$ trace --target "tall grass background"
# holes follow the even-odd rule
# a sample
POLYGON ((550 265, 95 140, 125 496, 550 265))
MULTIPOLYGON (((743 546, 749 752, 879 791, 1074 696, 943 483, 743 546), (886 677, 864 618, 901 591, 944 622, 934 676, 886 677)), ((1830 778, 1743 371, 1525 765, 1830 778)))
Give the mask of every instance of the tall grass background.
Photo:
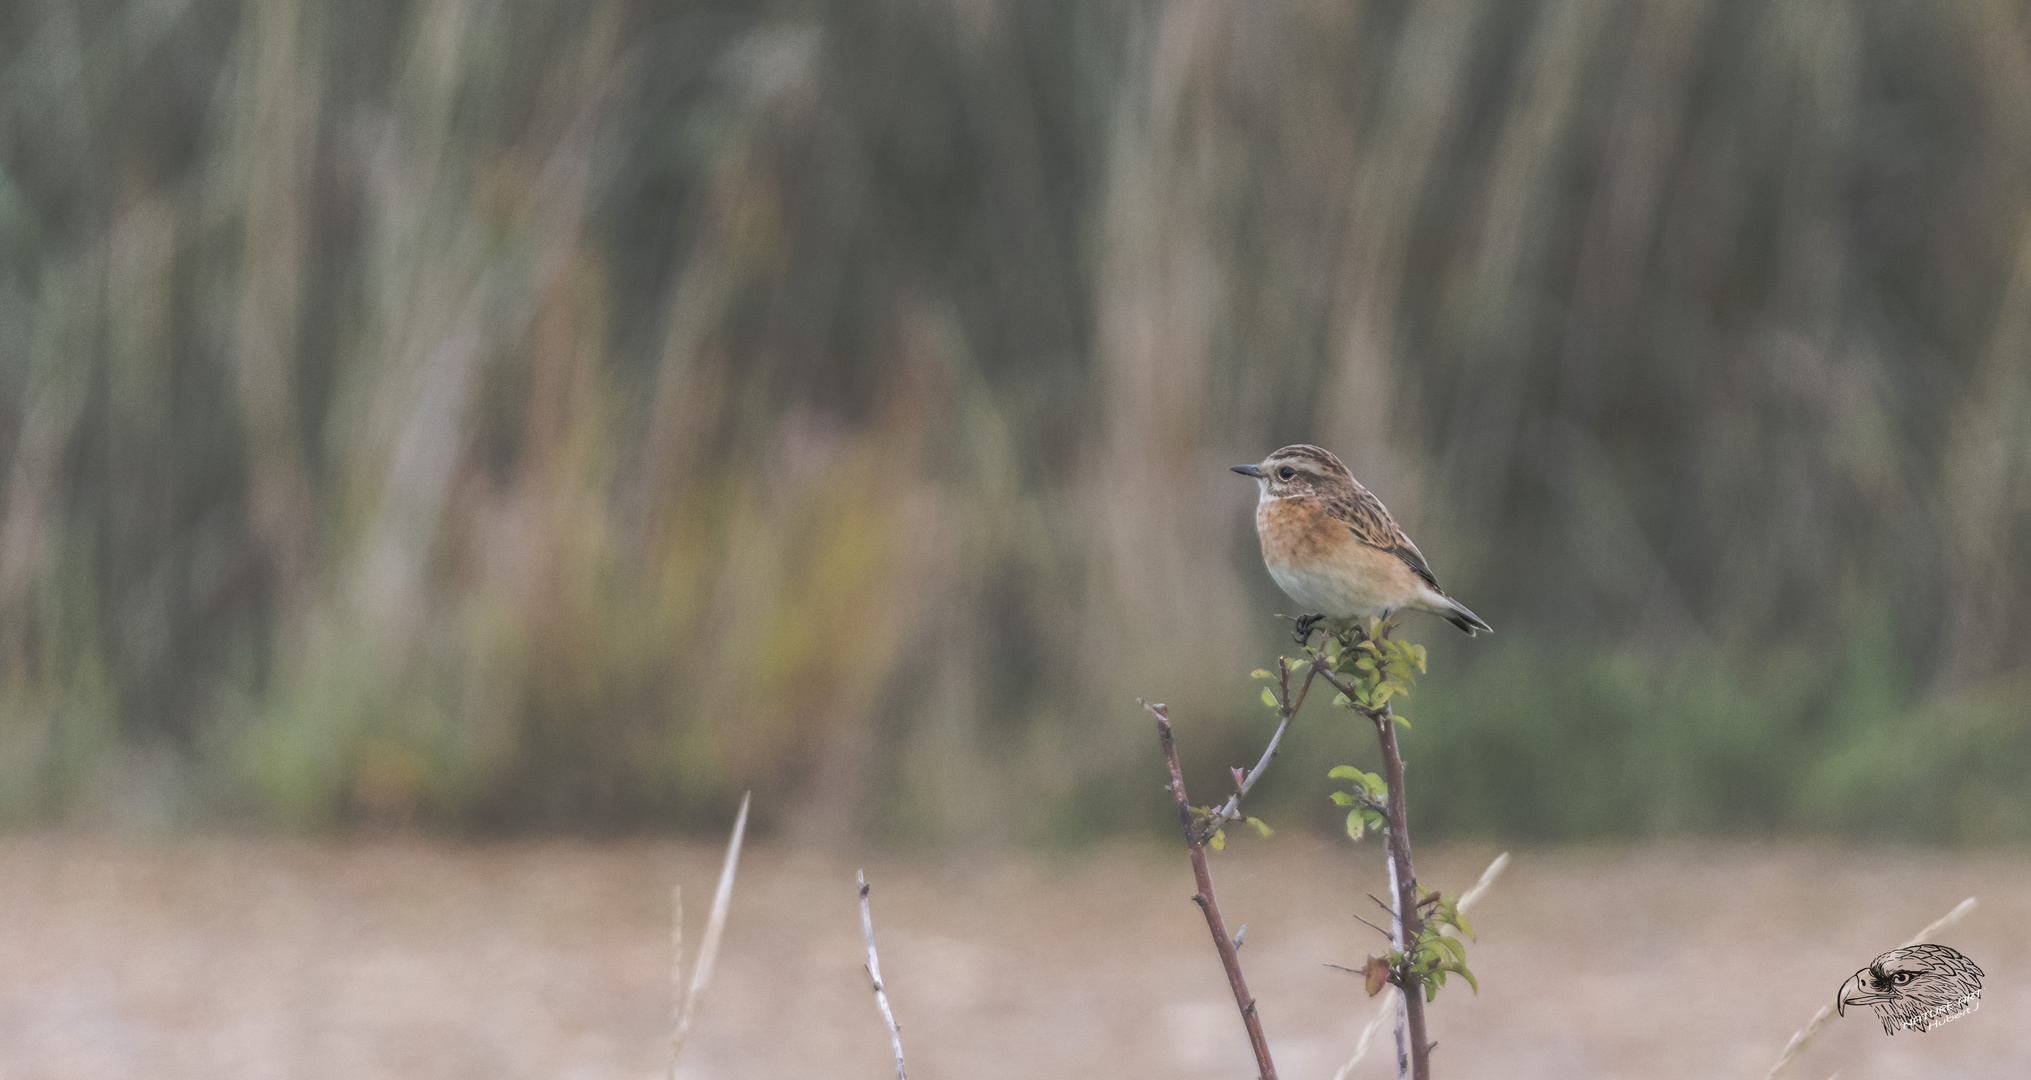
MULTIPOLYGON (((1445 583, 1499 630, 1471 643, 1434 619, 1407 628, 1434 649, 1405 740, 1422 834, 1532 839, 1786 833, 1986 842, 2031 834, 2031 11, 2007 0, 1636 0, 535 2, 488 0, 8 0, 0 5, 0 822, 157 829, 226 824, 600 832, 722 822, 752 786, 759 829, 934 844, 1067 841, 1162 820, 1153 742, 1133 695, 1169 700, 1204 787, 1268 733, 1246 675, 1289 641, 1253 546, 1251 486, 1224 469, 1296 440, 1334 447, 1415 534, 1445 583)), ((1322 774, 1360 742, 1323 719, 1300 726, 1262 805, 1273 823, 1330 822, 1322 774)))

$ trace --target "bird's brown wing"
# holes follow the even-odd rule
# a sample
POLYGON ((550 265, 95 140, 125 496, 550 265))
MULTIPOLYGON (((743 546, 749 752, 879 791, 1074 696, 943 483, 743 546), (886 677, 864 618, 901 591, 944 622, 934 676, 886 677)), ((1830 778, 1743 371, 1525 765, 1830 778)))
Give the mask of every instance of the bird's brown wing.
POLYGON ((1328 515, 1344 523, 1359 541, 1398 557, 1420 578, 1435 590, 1439 590, 1438 584, 1424 557, 1377 498, 1358 483, 1353 483, 1351 491, 1330 496, 1325 501, 1328 515))

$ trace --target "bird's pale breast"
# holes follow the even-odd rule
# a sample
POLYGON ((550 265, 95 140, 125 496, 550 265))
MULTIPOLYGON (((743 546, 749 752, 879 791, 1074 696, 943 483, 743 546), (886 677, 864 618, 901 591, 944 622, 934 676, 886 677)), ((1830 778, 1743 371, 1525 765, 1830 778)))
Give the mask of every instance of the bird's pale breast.
POLYGON ((1356 540, 1347 525, 1331 517, 1319 502, 1309 499, 1286 499, 1259 503, 1257 510, 1258 531, 1267 568, 1280 587, 1302 607, 1339 619, 1376 615, 1410 606, 1420 595, 1422 584, 1399 557, 1356 540))

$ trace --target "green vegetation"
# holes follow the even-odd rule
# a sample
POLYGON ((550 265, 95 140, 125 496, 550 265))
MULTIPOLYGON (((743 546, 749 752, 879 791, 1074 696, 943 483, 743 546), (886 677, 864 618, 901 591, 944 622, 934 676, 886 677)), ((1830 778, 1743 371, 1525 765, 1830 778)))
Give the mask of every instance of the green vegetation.
MULTIPOLYGON (((477 0, 19 0, 0 6, 0 821, 156 828, 248 821, 304 830, 382 821, 456 830, 613 830, 724 822, 753 787, 758 831, 867 832, 904 842, 1057 841, 1161 821, 1146 796, 1147 734, 1119 706, 1153 685, 1195 718, 1195 759, 1239 761, 1262 737, 1225 659, 1275 646, 1285 605, 1253 552, 1247 491, 1224 467, 1299 439, 1329 445, 1404 518, 1447 586, 1497 627, 1493 639, 1430 642, 1450 676, 1416 705, 1446 719, 1402 732, 1419 835, 1549 838, 1782 832, 1991 842, 2031 835, 2031 308, 2031 28, 2019 4, 1880 0, 1388 0, 1284 6, 903 0, 478 4, 477 0)), ((1333 828, 1319 771, 1290 768, 1252 798, 1268 820, 1333 828)), ((1286 757, 1337 762, 1317 725, 1297 724, 1286 757)))
MULTIPOLYGON (((1428 664, 1425 647, 1393 638, 1394 623, 1371 617, 1361 624, 1330 635, 1317 647, 1306 646, 1309 661, 1338 692, 1332 704, 1368 721, 1379 734, 1386 773, 1380 776, 1345 764, 1330 769, 1327 778, 1354 782, 1354 788, 1330 792, 1330 803, 1348 809, 1345 826, 1349 838, 1359 842, 1368 829, 1385 832, 1385 858, 1390 860, 1392 943, 1397 946, 1369 959, 1362 972, 1367 992, 1373 997, 1386 980, 1413 998, 1408 1022, 1415 1039, 1424 1039, 1423 1021, 1414 999, 1421 992, 1425 1003, 1433 1001, 1451 974, 1459 974, 1478 994, 1478 982, 1467 966, 1465 944, 1458 937, 1474 933, 1459 911, 1459 896, 1425 891, 1413 864, 1406 803, 1410 791, 1394 729, 1410 727, 1391 702, 1407 697, 1428 664), (1392 783, 1403 789, 1392 794, 1392 783)), ((1412 1054, 1412 1072, 1423 1076, 1422 1055, 1412 1054)))

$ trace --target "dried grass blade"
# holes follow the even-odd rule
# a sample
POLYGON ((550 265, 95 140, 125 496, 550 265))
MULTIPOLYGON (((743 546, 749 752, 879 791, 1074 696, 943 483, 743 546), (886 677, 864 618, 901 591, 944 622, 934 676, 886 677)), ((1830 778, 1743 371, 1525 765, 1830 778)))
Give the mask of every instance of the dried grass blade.
MULTIPOLYGON (((711 977, 729 909, 733 883, 742 847, 751 796, 744 794, 736 819, 700 948, 698 959, 678 1017, 672 1039, 670 1074, 675 1079, 676 1058, 688 1035, 688 1030, 698 1002, 711 977)), ((673 930, 673 944, 681 946, 681 928, 673 930)), ((677 912, 681 919, 681 895, 677 912)), ((678 979, 673 969, 673 983, 678 979)))

